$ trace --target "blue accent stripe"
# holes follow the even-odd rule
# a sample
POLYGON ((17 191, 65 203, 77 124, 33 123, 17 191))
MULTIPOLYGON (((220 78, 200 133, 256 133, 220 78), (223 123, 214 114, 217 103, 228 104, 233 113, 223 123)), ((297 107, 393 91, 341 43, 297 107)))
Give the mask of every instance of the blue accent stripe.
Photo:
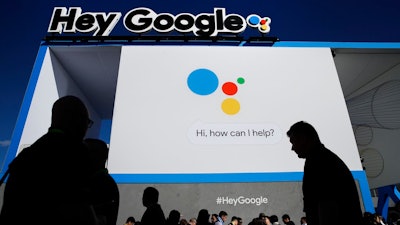
MULTIPOLYGON (((295 182, 302 181, 303 176, 303 172, 273 172, 271 173, 207 173, 185 174, 115 174, 111 174, 117 183, 133 183, 131 184, 140 183, 214 183, 237 182, 295 182)), ((353 177, 361 183, 368 182, 364 171, 352 171, 353 177)), ((369 187, 368 190, 369 193, 369 187)))
POLYGON ((364 208, 365 211, 373 213, 375 212, 375 208, 373 204, 373 203, 369 186, 365 171, 353 171, 352 173, 354 178, 359 182, 359 186, 362 200, 363 200, 364 208))
POLYGON ((305 42, 287 41, 280 41, 274 43, 273 47, 319 47, 340 48, 384 48, 400 48, 400 43, 396 42, 311 42, 303 41, 305 42))
POLYGON ((274 173, 221 173, 199 174, 111 174, 117 183, 209 183, 242 182, 275 182, 298 181, 302 181, 303 173, 301 172, 283 172, 281 173, 278 172, 274 173))
POLYGON ((10 162, 14 159, 17 152, 19 143, 22 135, 23 130, 27 117, 29 111, 33 96, 37 83, 40 73, 42 66, 48 47, 41 45, 39 49, 37 57, 35 61, 34 65, 28 84, 23 100, 20 110, 13 133, 10 145, 8 149, 6 160, 3 168, 0 175, 2 176, 7 168, 10 162))

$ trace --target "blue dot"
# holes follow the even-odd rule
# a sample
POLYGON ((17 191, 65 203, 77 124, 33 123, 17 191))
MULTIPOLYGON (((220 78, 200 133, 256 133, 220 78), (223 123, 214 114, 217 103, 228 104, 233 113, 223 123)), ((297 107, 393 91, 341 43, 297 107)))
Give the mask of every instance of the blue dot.
POLYGON ((206 69, 197 69, 190 73, 187 79, 187 84, 190 90, 196 94, 201 95, 208 95, 214 92, 217 88, 219 83, 218 78, 215 73, 210 70, 206 69))
POLYGON ((260 18, 257 16, 251 16, 249 19, 250 24, 255 25, 256 25, 260 22, 260 18))

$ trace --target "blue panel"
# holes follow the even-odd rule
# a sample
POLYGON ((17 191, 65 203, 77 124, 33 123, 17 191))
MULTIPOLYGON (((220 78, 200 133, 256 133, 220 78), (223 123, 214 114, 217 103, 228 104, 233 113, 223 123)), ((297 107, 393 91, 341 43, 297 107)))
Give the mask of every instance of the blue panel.
POLYGON ((101 121, 101 125, 99 138, 109 144, 110 142, 110 138, 111 130, 112 120, 110 119, 105 119, 101 121))
POLYGON ((33 68, 27 88, 24 97, 15 127, 13 133, 6 160, 4 166, 1 171, 0 177, 3 175, 10 162, 14 159, 18 149, 18 147, 27 117, 32 100, 33 96, 37 83, 45 56, 48 48, 47 46, 43 46, 41 45, 39 49, 37 57, 33 68))

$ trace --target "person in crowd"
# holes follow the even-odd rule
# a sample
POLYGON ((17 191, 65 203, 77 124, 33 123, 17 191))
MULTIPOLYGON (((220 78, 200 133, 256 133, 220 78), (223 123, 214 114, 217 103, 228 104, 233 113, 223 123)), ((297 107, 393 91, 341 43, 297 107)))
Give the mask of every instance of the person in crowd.
POLYGON ((144 191, 142 199, 143 206, 147 207, 142 217, 141 222, 142 225, 165 225, 166 221, 164 213, 161 207, 158 203, 159 193, 157 189, 153 187, 146 187, 144 191))
POLYGON ((300 224, 303 225, 307 225, 307 218, 304 216, 303 215, 300 219, 300 224))
POLYGON ((0 216, 0 225, 7 225, 26 224, 26 218, 32 224, 51 225, 55 223, 63 225, 88 225, 95 224, 97 220, 93 211, 93 206, 89 199, 90 191, 88 182, 90 177, 90 166, 89 152, 83 141, 88 128, 92 125, 87 108, 81 99, 75 96, 68 95, 60 98, 54 102, 52 107, 51 124, 47 132, 28 147, 22 150, 9 165, 9 175, 4 192, 3 204, 0 216))
POLYGON ((377 213, 376 213, 372 216, 374 216, 374 221, 376 225, 384 225, 386 224, 384 220, 383 216, 377 213))
MULTIPOLYGON (((400 201, 398 201, 394 204, 396 205, 391 209, 389 209, 387 219, 387 223, 389 224, 393 224, 391 223, 395 224, 398 221, 400 221, 400 201)), ((397 190, 399 190, 398 187, 397 190)))
POLYGON ((108 155, 109 149, 107 143, 102 140, 98 139, 90 138, 86 138, 84 142, 88 148, 91 161, 92 169, 92 174, 90 178, 90 186, 93 205, 96 213, 97 217, 101 224, 108 225, 116 225, 117 221, 119 206, 119 190, 117 185, 115 181, 108 172, 106 166, 106 162, 108 159, 108 155))
POLYGON ((170 211, 169 215, 166 220, 166 225, 177 225, 179 224, 181 215, 179 211, 175 209, 174 209, 170 211))
POLYGON ((341 220, 349 224, 357 225, 362 223, 362 212, 357 187, 351 172, 344 162, 334 153, 323 145, 320 140, 317 132, 311 124, 303 121, 299 121, 291 126, 287 133, 292 145, 292 150, 301 158, 305 159, 303 181, 303 208, 307 218, 308 225, 326 225, 337 224, 337 220, 332 219, 340 215, 341 220))
POLYGON ((128 217, 124 225, 135 225, 136 222, 134 217, 133 216, 129 216, 131 217, 128 217))
POLYGON ((231 221, 229 224, 230 225, 238 225, 238 218, 236 216, 232 216, 231 221))
POLYGON ((270 218, 264 213, 260 213, 258 218, 262 220, 265 225, 271 225, 270 218))
POLYGON ((189 219, 189 224, 192 225, 196 225, 197 223, 197 219, 196 218, 193 218, 189 219))
POLYGON ((269 219, 272 225, 279 225, 279 223, 280 225, 279 220, 277 215, 272 215, 268 217, 270 218, 269 219))
POLYGON ((197 221, 197 225, 211 225, 210 219, 210 215, 207 209, 202 209, 198 212, 197 221))
POLYGON ((211 216, 211 220, 210 218, 212 224, 215 224, 218 220, 218 214, 212 214, 211 216))
POLYGON ((183 217, 180 221, 179 225, 187 225, 190 223, 184 218, 183 217))
POLYGON ((248 225, 265 225, 265 224, 264 220, 259 217, 255 217, 257 218, 253 218, 251 222, 248 223, 248 225))
POLYGON ((374 214, 370 212, 364 212, 363 215, 363 220, 362 224, 365 225, 375 225, 374 214))
POLYGON ((291 220, 290 216, 288 214, 284 214, 283 216, 282 214, 282 221, 283 221, 285 225, 294 225, 296 224, 292 221, 291 220))
POLYGON ((223 211, 220 211, 218 215, 217 220, 215 223, 215 225, 224 225, 225 221, 227 220, 228 216, 227 212, 223 211))
POLYGON ((241 217, 237 217, 238 223, 238 225, 242 225, 243 223, 243 221, 241 217))

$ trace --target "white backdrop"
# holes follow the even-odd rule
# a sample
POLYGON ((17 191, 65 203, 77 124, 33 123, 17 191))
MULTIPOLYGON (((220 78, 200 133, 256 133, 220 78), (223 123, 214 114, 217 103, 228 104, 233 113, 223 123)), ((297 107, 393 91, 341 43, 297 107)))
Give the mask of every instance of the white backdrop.
MULTIPOLYGON (((185 46, 122 46, 110 144, 110 153, 108 167, 111 173, 118 174, 242 173, 253 172, 302 172, 304 163, 292 150, 285 133, 293 123, 303 120, 312 124, 318 131, 322 142, 344 160, 351 170, 362 170, 357 148, 339 81, 331 53, 330 48, 281 48, 185 46), (188 77, 199 70, 205 70, 219 81, 214 91, 207 90, 208 94, 197 94, 190 87, 188 77), (236 94, 230 95, 224 94, 223 83, 232 82, 237 89, 236 94), (233 99, 231 103, 223 106, 223 102, 228 99, 233 99), (234 114, 227 113, 232 106, 234 114)), ((210 85, 199 79, 195 81, 204 86, 210 85)))

